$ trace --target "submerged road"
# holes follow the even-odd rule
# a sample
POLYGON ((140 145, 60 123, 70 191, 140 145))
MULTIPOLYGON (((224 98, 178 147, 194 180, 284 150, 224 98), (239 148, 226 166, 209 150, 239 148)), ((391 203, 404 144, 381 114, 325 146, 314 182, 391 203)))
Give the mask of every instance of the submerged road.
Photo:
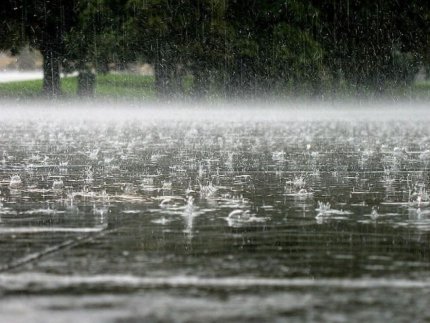
POLYGON ((430 151, 430 116, 425 109, 402 114, 366 118, 362 110, 352 110, 351 115, 363 115, 359 121, 342 112, 342 120, 327 117, 327 113, 311 111, 266 110, 263 118, 253 115, 251 120, 234 116, 250 110, 218 113, 209 109, 186 111, 131 109, 115 110, 117 118, 100 117, 109 110, 94 110, 87 114, 61 111, 61 118, 54 117, 57 110, 14 109, 0 124, 0 322, 258 322, 262 321, 291 322, 422 322, 430 319, 428 300, 430 293, 430 200, 428 195, 430 151))

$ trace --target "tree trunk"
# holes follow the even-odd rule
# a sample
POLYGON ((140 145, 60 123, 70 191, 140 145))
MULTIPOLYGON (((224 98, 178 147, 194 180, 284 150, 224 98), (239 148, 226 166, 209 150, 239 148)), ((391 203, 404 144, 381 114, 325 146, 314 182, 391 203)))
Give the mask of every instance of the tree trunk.
POLYGON ((172 94, 172 71, 170 65, 165 62, 155 64, 155 88, 158 99, 165 99, 169 98, 172 94))
POLYGON ((210 79, 209 74, 204 65, 205 64, 197 64, 193 72, 193 76, 194 78, 192 87, 191 92, 192 92, 192 96, 196 99, 203 99, 208 95, 209 91, 210 83, 210 79))
POLYGON ((77 92, 78 96, 83 97, 94 97, 96 81, 96 75, 92 73, 93 72, 86 70, 84 70, 79 72, 78 79, 78 85, 77 92))
POLYGON ((58 53, 55 49, 51 48, 47 48, 42 50, 43 60, 43 72, 44 76, 43 81, 43 93, 49 97, 56 97, 61 94, 60 81, 60 58, 58 53))

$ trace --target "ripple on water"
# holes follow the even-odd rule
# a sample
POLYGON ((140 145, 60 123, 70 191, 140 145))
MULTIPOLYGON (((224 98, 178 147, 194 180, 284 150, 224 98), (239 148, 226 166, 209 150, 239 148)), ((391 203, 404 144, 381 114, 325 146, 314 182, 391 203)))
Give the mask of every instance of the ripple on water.
POLYGON ((389 301, 382 289, 421 290, 429 288, 427 262, 430 222, 427 173, 430 147, 430 131, 426 113, 417 121, 385 122, 347 118, 341 122, 333 116, 314 122, 294 118, 294 114, 269 110, 255 122, 237 118, 237 110, 223 112, 236 121, 232 122, 225 117, 194 119, 198 112, 173 114, 160 111, 152 116, 133 109, 133 121, 124 117, 128 109, 117 113, 114 122, 96 118, 91 121, 74 121, 24 119, 12 122, 0 121, 0 234, 2 250, 8 253, 0 262, 13 261, 15 251, 21 255, 30 250, 36 254, 48 244, 64 237, 94 237, 94 243, 78 245, 50 256, 50 262, 42 258, 21 270, 41 271, 18 275, 0 275, 0 286, 10 290, 39 288, 50 291, 72 288, 153 289, 174 288, 223 289, 228 294, 230 289, 264 288, 275 289, 308 288, 310 296, 316 288, 326 289, 324 295, 337 295, 340 290, 377 290, 383 301, 389 301), (137 276, 113 275, 94 276, 93 272, 114 273, 131 272, 137 276), (43 272, 65 272, 69 270, 75 275, 47 275, 43 272), (371 256, 385 254, 386 260, 371 256), (144 271, 149 277, 138 277, 144 271))

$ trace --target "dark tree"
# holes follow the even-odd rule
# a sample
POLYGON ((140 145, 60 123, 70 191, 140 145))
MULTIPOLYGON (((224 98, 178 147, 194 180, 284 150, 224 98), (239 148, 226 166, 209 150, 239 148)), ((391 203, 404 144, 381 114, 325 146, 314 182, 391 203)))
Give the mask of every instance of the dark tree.
POLYGON ((0 7, 0 49, 6 49, 15 54, 25 45, 41 50, 44 60, 44 74, 43 91, 53 97, 60 93, 60 69, 80 72, 79 87, 82 93, 91 93, 94 85, 94 72, 105 73, 112 67, 125 68, 129 62, 141 61, 153 64, 155 71, 155 86, 160 98, 184 93, 188 88, 194 97, 203 97, 215 92, 230 96, 259 96, 263 94, 278 94, 303 92, 318 94, 330 85, 337 89, 344 86, 360 91, 367 90, 382 92, 389 86, 404 86, 410 84, 420 66, 430 70, 430 2, 419 0, 402 1, 380 0, 183 0, 4 0, 0 7))
POLYGON ((161 98, 184 93, 184 78, 186 74, 192 75, 193 79, 191 94, 198 97, 206 95, 212 82, 211 79, 216 70, 223 66, 225 53, 225 39, 227 32, 227 27, 224 19, 226 0, 181 0, 177 1, 161 0, 151 0, 145 1, 129 0, 129 21, 128 25, 133 43, 133 51, 139 53, 141 58, 152 64, 155 70, 155 84, 157 93, 161 98))
POLYGON ((184 1, 175 2, 166 0, 149 0, 144 2, 137 0, 129 0, 129 20, 128 25, 133 41, 132 48, 140 57, 153 65, 155 72, 155 85, 156 91, 159 97, 166 97, 177 91, 177 86, 176 81, 178 78, 178 68, 182 62, 182 58, 180 55, 179 43, 180 39, 183 35, 183 26, 181 6, 184 1))
POLYGON ((21 47, 27 44, 31 47, 41 51, 43 58, 43 69, 44 73, 43 86, 43 91, 46 95, 55 97, 60 94, 60 69, 64 53, 64 39, 66 35, 77 22, 79 0, 3 0, 1 7, 0 16, 2 23, 2 30, 0 38, 2 48, 11 49, 13 53, 17 53, 21 47))
POLYGON ((228 68, 230 72, 228 88, 233 96, 239 95, 243 96, 267 94, 276 92, 281 93, 292 85, 310 85, 312 92, 318 92, 319 82, 323 70, 322 59, 323 52, 322 48, 315 38, 315 30, 319 23, 318 12, 309 1, 283 0, 254 1, 249 0, 233 0, 228 3, 227 19, 234 31, 234 36, 231 45, 233 54, 228 68))
POLYGON ((420 0, 402 1, 380 0, 376 1, 364 0, 313 0, 314 5, 319 9, 322 20, 321 31, 318 39, 325 49, 325 61, 339 85, 343 81, 359 91, 366 90, 381 92, 390 86, 394 86, 410 84, 425 56, 425 52, 428 48, 429 20, 429 2, 420 0))
POLYGON ((112 66, 120 69, 125 67, 128 62, 135 60, 135 55, 128 47, 131 42, 126 25, 127 21, 126 12, 126 6, 127 0, 88 0, 80 2, 78 7, 80 15, 76 24, 67 34, 65 38, 65 49, 64 65, 67 71, 79 71, 78 84, 78 94, 89 96, 93 95, 95 83, 95 77, 94 73, 107 73, 112 66))

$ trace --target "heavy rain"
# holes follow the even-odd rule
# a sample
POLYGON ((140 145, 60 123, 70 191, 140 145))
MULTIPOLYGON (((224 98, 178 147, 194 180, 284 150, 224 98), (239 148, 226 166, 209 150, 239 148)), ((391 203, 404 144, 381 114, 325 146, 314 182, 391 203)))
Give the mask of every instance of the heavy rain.
POLYGON ((6 0, 0 6, 0 322, 416 322, 429 321, 430 260, 430 4, 425 1, 339 1, 131 0, 6 0))

